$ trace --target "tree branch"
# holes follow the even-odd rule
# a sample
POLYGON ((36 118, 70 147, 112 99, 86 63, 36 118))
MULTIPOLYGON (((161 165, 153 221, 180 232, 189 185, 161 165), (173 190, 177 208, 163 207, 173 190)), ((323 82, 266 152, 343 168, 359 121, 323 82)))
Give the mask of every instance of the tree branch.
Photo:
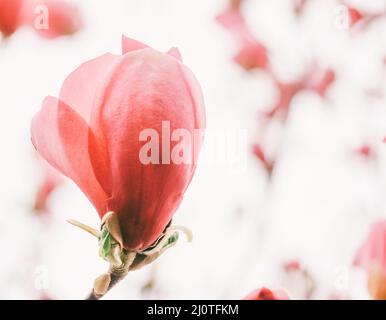
POLYGON ((162 253, 162 250, 149 256, 142 254, 138 253, 131 255, 124 251, 121 258, 123 262, 120 267, 116 267, 111 265, 108 272, 104 274, 95 280, 94 287, 89 295, 85 300, 98 300, 104 296, 108 292, 119 282, 126 277, 129 271, 133 271, 138 270, 147 265, 151 263, 159 257, 162 253))

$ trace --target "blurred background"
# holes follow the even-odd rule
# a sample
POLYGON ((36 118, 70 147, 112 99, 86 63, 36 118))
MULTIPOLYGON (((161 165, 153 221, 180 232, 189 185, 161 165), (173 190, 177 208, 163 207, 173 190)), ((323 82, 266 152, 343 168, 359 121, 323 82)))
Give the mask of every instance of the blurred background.
POLYGON ((258 287, 283 288, 294 299, 369 298, 365 272, 353 266, 353 260, 372 223, 385 217, 386 163, 386 147, 383 141, 386 131, 385 85, 386 81, 386 17, 385 0, 354 1, 322 0, 297 1, 289 0, 244 0, 239 8, 237 1, 217 0, 83 0, 71 2, 78 8, 82 23, 72 35, 43 37, 31 27, 21 26, 11 35, 2 38, 0 45, 0 104, 2 112, 0 119, 0 241, 3 245, 0 267, 0 299, 83 299, 92 287, 93 280, 107 269, 107 264, 98 257, 97 240, 66 223, 67 219, 74 218, 97 228, 100 222, 95 210, 75 184, 65 178, 47 178, 47 169, 38 158, 30 141, 30 122, 46 95, 58 96, 61 85, 66 76, 82 63, 106 52, 119 53, 122 33, 164 52, 174 45, 181 51, 185 64, 194 72, 201 85, 206 103, 208 133, 219 133, 219 140, 207 139, 204 146, 203 159, 175 217, 175 223, 190 227, 195 235, 192 244, 183 239, 152 265, 133 273, 106 295, 107 299, 239 299, 258 287), (233 26, 226 25, 230 7, 244 18, 250 36, 264 48, 269 65, 246 68, 233 58, 245 43, 233 26), (222 146, 211 161, 205 158, 221 142, 222 146), (40 191, 49 195, 42 205, 36 198, 40 191), (274 111, 278 104, 279 117, 274 111))

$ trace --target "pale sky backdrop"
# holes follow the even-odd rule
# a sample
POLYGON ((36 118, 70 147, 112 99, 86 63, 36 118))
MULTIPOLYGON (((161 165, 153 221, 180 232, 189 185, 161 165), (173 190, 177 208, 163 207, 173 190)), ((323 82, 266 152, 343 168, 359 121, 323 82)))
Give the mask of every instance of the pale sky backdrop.
MULTIPOLYGON (((57 95, 64 78, 81 63, 106 52, 120 53, 120 37, 124 34, 164 51, 175 45, 180 49, 185 63, 193 70, 202 87, 206 103, 208 129, 225 133, 245 132, 247 136, 235 150, 229 141, 229 157, 216 163, 200 165, 182 204, 175 216, 175 222, 190 227, 194 234, 193 243, 187 243, 184 237, 152 266, 131 274, 105 297, 112 299, 135 299, 150 298, 173 299, 239 299, 261 286, 286 289, 292 297, 298 298, 296 284, 289 286, 280 268, 283 261, 296 259, 303 263, 315 277, 318 287, 315 297, 325 299, 334 294, 359 299, 368 297, 363 273, 350 267, 353 257, 372 222, 386 216, 386 145, 381 142, 386 133, 386 115, 385 96, 370 98, 363 92, 380 88, 385 95, 385 67, 382 63, 386 52, 386 19, 381 20, 362 33, 340 30, 336 25, 334 11, 340 1, 328 0, 311 0, 305 15, 297 22, 293 15, 290 0, 246 0, 244 12, 257 37, 264 42, 272 54, 274 66, 283 79, 293 79, 314 58, 337 71, 337 79, 325 102, 311 92, 303 92, 295 98, 287 126, 278 134, 282 136, 277 166, 272 184, 268 185, 266 174, 249 149, 258 132, 257 113, 274 102, 275 90, 268 77, 260 72, 246 73, 231 60, 238 47, 229 34, 213 20, 226 4, 226 0, 77 0, 84 19, 84 29, 74 37, 52 40, 40 39, 32 30, 22 29, 0 47, 0 104, 2 112, 0 119, 0 239, 2 246, 0 269, 0 298, 38 298, 43 291, 39 287, 47 285, 46 293, 54 298, 81 299, 87 295, 95 278, 107 269, 107 264, 98 257, 97 241, 87 234, 67 224, 65 219, 74 218, 95 227, 99 227, 99 218, 90 203, 72 182, 68 181, 56 191, 50 201, 51 218, 43 221, 29 212, 39 176, 38 167, 30 140, 30 122, 46 95, 57 95), (371 142, 379 156, 377 163, 368 163, 352 156, 353 150, 366 141, 371 142), (155 279, 153 291, 140 291, 153 274, 155 279)), ((351 1, 369 10, 386 9, 385 0, 359 1, 351 1)))

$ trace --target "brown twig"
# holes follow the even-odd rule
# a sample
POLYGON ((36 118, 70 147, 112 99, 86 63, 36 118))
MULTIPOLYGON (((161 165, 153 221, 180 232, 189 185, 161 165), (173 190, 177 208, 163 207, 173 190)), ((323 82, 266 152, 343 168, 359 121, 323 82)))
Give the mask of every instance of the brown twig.
POLYGON ((118 267, 111 265, 108 272, 96 279, 93 290, 85 300, 98 300, 104 296, 108 292, 119 282, 126 277, 129 271, 133 271, 138 270, 147 265, 151 263, 155 260, 161 255, 163 251, 157 252, 149 256, 143 254, 137 253, 130 257, 130 254, 125 251, 122 255, 122 265, 118 267))

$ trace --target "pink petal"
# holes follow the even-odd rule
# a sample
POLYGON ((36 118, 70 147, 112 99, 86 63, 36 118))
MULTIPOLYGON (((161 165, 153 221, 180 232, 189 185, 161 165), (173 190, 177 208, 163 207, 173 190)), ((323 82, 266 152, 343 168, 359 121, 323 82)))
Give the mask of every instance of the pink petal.
POLYGON ((359 251, 354 261, 354 265, 359 266, 369 271, 374 267, 380 268, 386 276, 386 219, 373 224, 371 228, 368 236, 366 240, 359 251))
POLYGON ((89 139, 92 139, 92 133, 87 124, 76 112, 63 102, 53 97, 48 97, 44 100, 42 108, 35 116, 32 121, 31 132, 33 144, 42 157, 59 171, 74 181, 87 196, 98 211, 105 213, 105 201, 107 197, 96 178, 91 163, 87 150, 89 149, 89 139))
POLYGON ((132 51, 148 48, 148 46, 140 42, 133 39, 129 38, 124 35, 122 35, 122 54, 125 54, 132 51))
MULTIPOLYGON (((80 114, 89 125, 94 101, 99 92, 99 87, 103 86, 103 81, 113 68, 115 62, 119 60, 119 56, 107 53, 83 64, 70 74, 64 82, 61 89, 60 95, 60 99, 80 114)), ((93 151, 94 156, 90 159, 94 168, 96 177, 107 194, 110 194, 110 180, 108 159, 106 153, 102 150, 106 149, 99 143, 95 143, 92 139, 89 146, 93 151)))
POLYGON ((180 52, 177 47, 172 47, 168 52, 167 50, 167 54, 168 54, 174 57, 178 60, 182 62, 182 56, 180 52))
POLYGON ((108 53, 84 63, 80 66, 67 77, 62 86, 60 94, 60 99, 80 114, 87 123, 89 123, 93 102, 96 91, 101 79, 109 72, 114 62, 118 56, 108 53))

